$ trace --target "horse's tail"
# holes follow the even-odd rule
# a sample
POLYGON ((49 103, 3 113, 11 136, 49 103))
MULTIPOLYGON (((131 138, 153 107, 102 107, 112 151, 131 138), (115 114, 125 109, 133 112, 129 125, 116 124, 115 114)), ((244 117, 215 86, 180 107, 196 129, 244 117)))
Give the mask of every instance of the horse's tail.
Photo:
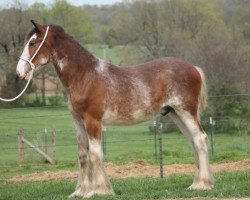
POLYGON ((207 87, 206 83, 205 76, 201 68, 196 66, 195 67, 199 73, 201 77, 201 90, 199 96, 199 110, 205 110, 205 109, 207 105, 207 87))

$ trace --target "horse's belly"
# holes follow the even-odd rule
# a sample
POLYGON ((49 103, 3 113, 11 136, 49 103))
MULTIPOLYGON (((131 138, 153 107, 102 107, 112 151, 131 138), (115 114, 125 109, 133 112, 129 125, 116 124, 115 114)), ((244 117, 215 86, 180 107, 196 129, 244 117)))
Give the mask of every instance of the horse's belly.
POLYGON ((124 125, 135 124, 150 120, 154 115, 154 113, 152 112, 147 112, 143 110, 136 110, 131 113, 119 113, 114 111, 110 111, 109 109, 107 110, 106 110, 103 116, 103 124, 106 125, 124 125))

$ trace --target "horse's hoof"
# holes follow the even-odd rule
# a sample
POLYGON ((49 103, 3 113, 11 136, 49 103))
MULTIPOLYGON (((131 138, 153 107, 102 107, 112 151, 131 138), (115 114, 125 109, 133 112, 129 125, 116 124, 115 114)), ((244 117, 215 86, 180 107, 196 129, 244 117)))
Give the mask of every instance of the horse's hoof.
POLYGON ((81 197, 88 198, 89 198, 93 196, 94 195, 114 195, 113 189, 112 188, 110 189, 99 189, 87 192, 84 192, 80 189, 78 189, 67 198, 81 197))
POLYGON ((88 192, 84 192, 78 189, 79 190, 77 190, 70 195, 69 196, 68 198, 80 197, 89 198, 93 196, 94 194, 94 192, 92 191, 88 192))
POLYGON ((189 187, 187 188, 190 190, 210 190, 214 187, 213 184, 206 184, 202 182, 198 183, 194 183, 189 187))
POLYGON ((95 194, 100 195, 114 195, 115 194, 112 188, 110 189, 97 189, 95 190, 95 194))

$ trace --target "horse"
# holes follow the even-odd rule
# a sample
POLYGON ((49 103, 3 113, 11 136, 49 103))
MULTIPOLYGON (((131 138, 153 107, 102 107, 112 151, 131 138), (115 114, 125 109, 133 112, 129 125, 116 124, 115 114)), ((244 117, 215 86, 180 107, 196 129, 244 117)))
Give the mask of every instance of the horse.
POLYGON ((196 164, 196 170, 193 182, 189 189, 207 190, 213 188, 214 184, 213 176, 209 165, 208 152, 208 138, 201 125, 200 121, 199 112, 206 107, 207 90, 205 78, 202 69, 189 63, 173 57, 167 57, 134 66, 120 67, 98 58, 89 52, 68 34, 59 25, 41 25, 31 20, 34 27, 27 35, 24 42, 24 49, 17 66, 17 73, 21 79, 29 79, 32 66, 36 69, 49 63, 53 63, 55 69, 58 76, 66 90, 68 99, 68 107, 72 115, 74 128, 76 133, 78 153, 79 169, 78 180, 75 190, 70 196, 90 197, 93 195, 113 195, 114 191, 104 169, 103 158, 103 154, 101 145, 103 125, 125 125, 134 124, 149 120, 154 116, 160 113, 164 116, 168 114, 191 144, 193 148, 196 164), (35 52, 36 54, 32 61, 29 60, 35 52), (40 44, 44 39, 44 44, 40 44))

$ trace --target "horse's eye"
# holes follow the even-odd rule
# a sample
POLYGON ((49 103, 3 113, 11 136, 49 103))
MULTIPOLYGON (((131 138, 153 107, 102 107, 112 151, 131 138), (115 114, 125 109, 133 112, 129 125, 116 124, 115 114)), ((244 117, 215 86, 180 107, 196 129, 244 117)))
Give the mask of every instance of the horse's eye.
POLYGON ((29 44, 30 47, 33 47, 35 44, 34 40, 33 42, 32 40, 29 44))

